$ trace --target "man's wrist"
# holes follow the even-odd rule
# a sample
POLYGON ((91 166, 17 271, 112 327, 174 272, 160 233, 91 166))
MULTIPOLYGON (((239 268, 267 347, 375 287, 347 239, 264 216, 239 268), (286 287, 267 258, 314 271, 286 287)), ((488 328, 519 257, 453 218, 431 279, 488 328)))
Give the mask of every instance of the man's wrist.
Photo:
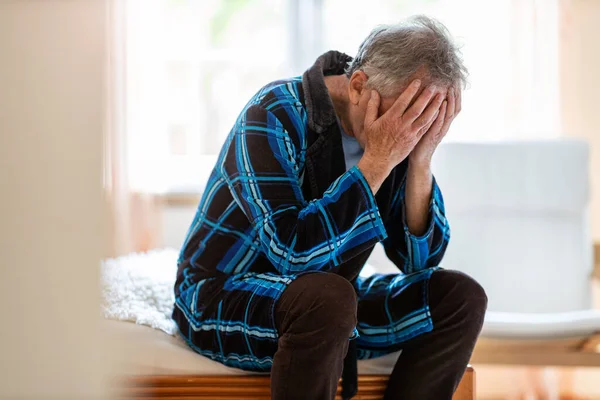
POLYGON ((421 175, 422 174, 431 174, 431 159, 424 158, 420 159, 409 156, 408 163, 408 167, 411 172, 421 175))
POLYGON ((409 157, 408 169, 407 173, 405 202, 406 206, 406 224, 410 233, 415 236, 420 237, 426 233, 429 213, 428 212, 428 204, 430 204, 432 193, 432 186, 433 176, 431 170, 431 164, 429 160, 418 159, 409 157))
POLYGON ((384 162, 372 159, 365 154, 358 162, 357 166, 360 170, 367 181, 373 193, 376 193, 379 189, 384 180, 385 180, 391 171, 384 162))
POLYGON ((367 169, 371 172, 378 175, 383 175, 387 177, 391 171, 391 169, 386 161, 372 157, 366 152, 361 158, 358 163, 362 168, 367 169))

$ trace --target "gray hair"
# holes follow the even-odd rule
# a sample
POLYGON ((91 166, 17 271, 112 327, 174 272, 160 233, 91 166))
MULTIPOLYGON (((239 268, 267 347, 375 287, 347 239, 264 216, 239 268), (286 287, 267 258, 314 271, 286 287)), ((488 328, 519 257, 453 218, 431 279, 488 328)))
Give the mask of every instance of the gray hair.
POLYGON ((362 43, 355 58, 349 63, 346 69, 346 75, 350 78, 354 72, 361 70, 368 76, 367 86, 377 90, 383 96, 391 96, 397 94, 400 85, 405 84, 407 80, 423 66, 426 70, 428 75, 435 83, 466 86, 468 72, 463 63, 459 49, 454 43, 448 30, 442 23, 423 15, 416 15, 396 25, 385 25, 375 28, 362 43))

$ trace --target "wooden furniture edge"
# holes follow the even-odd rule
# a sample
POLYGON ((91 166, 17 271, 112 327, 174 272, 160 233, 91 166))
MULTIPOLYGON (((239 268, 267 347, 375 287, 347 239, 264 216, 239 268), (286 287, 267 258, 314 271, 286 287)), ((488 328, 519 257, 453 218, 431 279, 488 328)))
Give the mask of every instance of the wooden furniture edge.
POLYGON ((562 366, 585 367, 600 367, 600 354, 597 347, 600 343, 600 333, 584 337, 548 340, 516 339, 500 339, 480 338, 476 346, 470 363, 477 364, 517 365, 530 366, 562 366))
MULTIPOLYGON (((269 375, 257 375, 206 376, 194 375, 141 375, 127 376, 118 378, 117 386, 122 389, 119 398, 143 400, 148 399, 178 400, 195 399, 237 399, 241 398, 255 400, 270 399, 270 382, 269 375)), ((359 375, 359 391, 353 400, 381 400, 389 379, 388 375, 359 375)), ((472 367, 468 366, 452 400, 475 400, 475 373, 472 367)), ((341 388, 339 384, 335 400, 341 400, 341 388)))
POLYGON ((600 332, 598 332, 585 340, 584 340, 580 347, 580 350, 583 351, 597 353, 595 352, 600 352, 600 332))

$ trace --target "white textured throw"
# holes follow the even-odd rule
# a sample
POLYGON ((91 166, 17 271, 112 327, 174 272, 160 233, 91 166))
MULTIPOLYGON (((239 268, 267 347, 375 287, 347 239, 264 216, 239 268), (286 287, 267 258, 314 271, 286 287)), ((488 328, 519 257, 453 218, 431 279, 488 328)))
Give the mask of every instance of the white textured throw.
POLYGON ((102 277, 103 311, 106 318, 129 321, 159 329, 171 335, 176 335, 178 329, 171 317, 174 300, 173 287, 176 275, 178 251, 172 249, 164 249, 147 252, 132 254, 104 261, 102 267, 102 277))
MULTIPOLYGON (((104 261, 102 270, 103 300, 103 310, 106 318, 133 322, 161 330, 171 335, 179 336, 176 325, 171 317, 174 300, 173 287, 176 276, 178 251, 172 249, 164 249, 141 253, 136 253, 104 261)), ((586 336, 600 331, 600 310, 585 310, 565 313, 513 313, 487 312, 482 334, 487 337, 508 338, 523 338, 536 339, 558 337, 586 336)), ((362 272, 368 274, 376 271, 372 266, 366 265, 362 272)))

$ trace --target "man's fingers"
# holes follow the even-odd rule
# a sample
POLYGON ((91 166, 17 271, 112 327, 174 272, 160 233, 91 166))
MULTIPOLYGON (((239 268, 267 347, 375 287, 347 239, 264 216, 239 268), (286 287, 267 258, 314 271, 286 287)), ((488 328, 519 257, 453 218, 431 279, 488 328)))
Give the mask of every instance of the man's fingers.
POLYGON ((372 90, 370 98, 368 103, 366 112, 365 117, 365 125, 368 126, 372 124, 377 119, 380 102, 380 96, 376 90, 372 90))
POLYGON ((434 123, 431 128, 434 131, 438 132, 441 130, 448 118, 445 118, 449 115, 448 112, 448 101, 444 101, 441 106, 439 113, 434 123))
MULTIPOLYGON (((426 88, 420 95, 415 102, 402 116, 403 120, 409 123, 413 122, 422 115, 428 106, 428 105, 432 104, 432 100, 437 92, 437 88, 433 85, 426 88)), ((438 109, 442 101, 441 100, 436 104, 438 109)), ((434 102, 438 99, 436 98, 433 102, 434 102)), ((431 113, 430 117, 433 115, 431 113)))
POLYGON ((456 92, 450 93, 449 99, 447 105, 446 117, 441 128, 441 134, 444 135, 448 132, 450 126, 455 116, 456 102, 456 92))
POLYGON ((421 81, 417 79, 412 82, 402 93, 386 113, 390 113, 394 117, 398 117, 404 114, 404 113, 410 104, 412 100, 418 91, 421 85, 421 81))
POLYGON ((435 115, 433 119, 423 128, 419 131, 418 135, 419 137, 422 136, 428 132, 434 123, 435 122, 437 121, 440 111, 438 110, 435 115))
POLYGON ((456 106, 456 92, 454 88, 451 88, 449 92, 450 92, 448 98, 447 112, 446 114, 447 118, 445 119, 450 119, 454 118, 455 114, 456 106))
POLYGON ((456 100, 455 112, 454 114, 455 116, 459 114, 461 110, 462 106, 462 91, 459 84, 455 90, 456 100))
POLYGON ((413 128, 420 129, 428 124, 432 120, 433 120, 436 113, 440 108, 441 104, 444 100, 444 96, 440 92, 435 98, 420 115, 413 124, 413 128))

